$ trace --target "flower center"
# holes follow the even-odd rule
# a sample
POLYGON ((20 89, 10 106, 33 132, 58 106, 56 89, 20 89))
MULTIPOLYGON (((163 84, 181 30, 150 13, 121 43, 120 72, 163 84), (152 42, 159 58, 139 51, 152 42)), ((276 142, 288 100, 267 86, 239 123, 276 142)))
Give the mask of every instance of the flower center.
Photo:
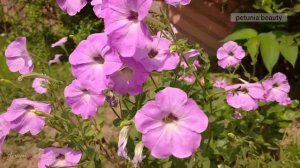
POLYGON ((173 123, 171 122, 176 121, 179 119, 172 114, 170 114, 166 116, 163 120, 165 123, 173 123))
POLYGON ((153 58, 157 56, 158 52, 157 50, 153 49, 152 48, 148 54, 148 57, 151 58, 153 58))
POLYGON ((35 108, 31 105, 27 105, 25 108, 26 111, 30 111, 34 109, 35 108))
POLYGON ((231 50, 228 54, 230 56, 234 56, 234 54, 231 50))
POLYGON ((279 87, 279 84, 275 83, 275 85, 274 83, 272 87, 275 88, 279 87))
POLYGON ((134 21, 138 20, 138 13, 134 11, 130 11, 128 18, 128 20, 134 21))
POLYGON ((124 76, 131 77, 133 73, 133 70, 128 67, 126 67, 121 70, 121 71, 124 76))
POLYGON ((97 62, 99 64, 103 64, 104 62, 104 60, 102 56, 98 56, 93 58, 95 62, 97 62))
POLYGON ((65 155, 61 154, 60 154, 55 158, 58 160, 65 160, 65 155))

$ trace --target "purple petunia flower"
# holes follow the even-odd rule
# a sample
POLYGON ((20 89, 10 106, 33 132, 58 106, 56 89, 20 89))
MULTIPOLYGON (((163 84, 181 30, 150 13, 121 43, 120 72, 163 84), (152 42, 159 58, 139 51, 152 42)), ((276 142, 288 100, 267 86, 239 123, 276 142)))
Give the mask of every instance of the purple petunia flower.
POLYGON ((0 156, 2 153, 2 147, 4 143, 4 141, 7 135, 9 134, 10 130, 10 123, 6 121, 4 117, 5 113, 3 114, 1 114, 0 117, 0 156))
POLYGON ((168 39, 161 37, 153 37, 153 41, 148 43, 146 47, 143 49, 137 49, 136 53, 134 55, 135 60, 136 60, 142 64, 147 71, 152 72, 150 71, 155 71, 172 70, 176 68, 180 60, 179 55, 176 53, 171 53, 169 49, 171 43, 168 39))
POLYGON ((224 80, 219 80, 215 81, 215 83, 213 85, 214 87, 219 88, 223 88, 224 89, 227 85, 226 81, 224 80))
POLYGON ((92 0, 91 3, 92 7, 93 5, 93 10, 95 14, 98 18, 102 18, 102 0, 92 0))
POLYGON ((178 158, 185 158, 191 156, 193 152, 195 152, 200 145, 201 139, 201 133, 207 129, 208 123, 208 118, 203 111, 202 111, 194 100, 188 98, 185 92, 176 88, 167 87, 156 94, 155 100, 147 102, 136 114, 135 119, 135 124, 138 131, 142 133, 142 143, 151 151, 151 155, 157 158, 165 158, 172 155, 178 158))
POLYGON ((14 72, 18 72, 22 74, 27 74, 32 72, 33 70, 33 63, 31 57, 28 52, 27 50, 26 43, 26 38, 24 37, 18 37, 14 42, 10 43, 5 51, 6 60, 6 64, 8 65, 10 71, 14 72))
POLYGON ((32 88, 38 93, 43 94, 48 92, 46 91, 48 91, 46 86, 45 86, 49 81, 47 79, 41 78, 35 78, 32 84, 32 88))
POLYGON ((112 47, 117 49, 121 56, 126 57, 131 57, 135 54, 136 48, 144 48, 149 40, 151 40, 150 33, 144 21, 144 20, 147 15, 152 3, 152 0, 103 0, 103 5, 102 15, 104 19, 105 27, 105 31, 109 36, 109 43, 112 47), (130 42, 128 41, 130 38, 130 42))
MULTIPOLYGON (((200 55, 200 52, 194 49, 192 49, 188 51, 183 53, 183 55, 188 62, 190 58, 191 59, 200 55)), ((191 65, 196 69, 201 67, 201 66, 200 62, 198 60, 194 60, 193 64, 191 65)), ((184 69, 188 68, 188 66, 185 61, 182 61, 181 63, 181 67, 184 69)))
POLYGON ((289 91, 290 91, 290 86, 288 82, 287 78, 283 73, 277 72, 279 73, 276 73, 270 78, 264 81, 263 82, 264 89, 266 90, 265 93, 265 100, 268 102, 273 101, 277 101, 278 103, 282 103, 287 100, 289 91))
POLYGON ((136 61, 132 58, 122 58, 123 66, 116 72, 110 75, 109 74, 107 85, 115 92, 119 94, 128 94, 132 96, 136 95, 142 92, 143 90, 143 86, 144 82, 148 79, 149 75, 149 74, 140 63, 136 61))
POLYGON ((55 63, 60 63, 60 57, 64 56, 61 54, 55 54, 53 59, 51 60, 49 60, 48 65, 57 64, 55 63))
POLYGON ((40 157, 38 165, 38 168, 57 167, 64 167, 77 166, 75 165, 80 162, 81 156, 82 155, 80 151, 78 151, 68 148, 60 148, 50 147, 44 149, 42 154, 40 157))
POLYGON ((187 5, 192 1, 190 0, 165 0, 166 3, 174 6, 183 5, 187 5))
POLYGON ((181 80, 183 80, 190 84, 194 82, 196 78, 195 77, 193 74, 187 74, 189 75, 182 76, 178 79, 181 80))
POLYGON ((56 42, 51 45, 52 48, 60 46, 61 47, 67 42, 68 38, 69 37, 64 37, 62 38, 56 42))
POLYGON ((79 81, 90 84, 91 86, 100 90, 104 90, 107 89, 106 83, 107 75, 113 74, 115 72, 119 70, 122 65, 122 63, 117 53, 113 50, 107 45, 107 35, 104 33, 96 33, 98 34, 93 34, 88 37, 87 40, 82 40, 77 47, 70 56, 69 61, 72 66, 72 73, 79 81))
POLYGON ((11 126, 11 130, 12 129, 22 134, 29 132, 33 135, 35 135, 41 132, 44 126, 45 122, 45 117, 40 116, 35 113, 35 111, 48 114, 51 112, 51 105, 49 104, 33 101, 30 100, 26 98, 17 98, 19 99, 14 99, 12 103, 8 109, 7 110, 4 117, 6 121, 10 122, 11 126))
POLYGON ((74 114, 79 115, 84 119, 87 119, 95 116, 97 111, 98 107, 102 106, 105 102, 105 95, 101 92, 103 91, 95 91, 95 89, 91 88, 77 80, 73 80, 73 82, 65 88, 64 93, 67 103, 71 108, 71 110, 74 114))
POLYGON ((227 94, 227 103, 231 106, 237 109, 240 108, 246 111, 249 111, 254 110, 258 108, 258 101, 264 98, 264 90, 261 84, 257 83, 250 83, 248 84, 239 84, 227 86, 225 88, 226 91, 228 91, 227 94))
POLYGON ((224 69, 229 67, 233 67, 241 63, 241 60, 246 56, 245 52, 242 47, 237 44, 236 42, 230 41, 226 43, 223 46, 218 49, 217 54, 218 61, 218 65, 224 69))
POLYGON ((71 16, 73 16, 77 14, 87 3, 87 1, 85 0, 57 0, 57 3, 62 10, 66 12, 71 16))
POLYGON ((119 134, 118 147, 118 153, 117 151, 118 156, 123 157, 125 159, 131 159, 128 156, 126 147, 128 139, 129 132, 130 130, 130 126, 124 126, 121 130, 119 134))

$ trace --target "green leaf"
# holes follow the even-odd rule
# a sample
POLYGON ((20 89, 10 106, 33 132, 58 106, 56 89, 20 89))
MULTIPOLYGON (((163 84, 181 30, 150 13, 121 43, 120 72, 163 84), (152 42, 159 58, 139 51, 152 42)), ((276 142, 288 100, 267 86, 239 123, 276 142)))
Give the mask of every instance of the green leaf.
POLYGON ((257 62, 257 54, 258 56, 260 42, 258 38, 256 37, 252 37, 254 38, 249 39, 246 43, 247 50, 254 64, 257 62))
POLYGON ((257 36, 258 35, 256 30, 250 28, 246 28, 244 29, 238 30, 231 34, 226 37, 223 41, 224 42, 238 40, 249 39, 257 36))
POLYGON ((280 41, 280 51, 284 58, 293 65, 294 68, 298 55, 298 46, 295 44, 294 37, 286 35, 287 36, 283 36, 279 39, 280 41))
POLYGON ((278 43, 275 35, 271 32, 269 33, 263 33, 259 35, 260 43, 260 50, 262 57, 264 63, 266 67, 271 74, 272 70, 278 61, 280 53, 279 47, 279 43, 278 43))

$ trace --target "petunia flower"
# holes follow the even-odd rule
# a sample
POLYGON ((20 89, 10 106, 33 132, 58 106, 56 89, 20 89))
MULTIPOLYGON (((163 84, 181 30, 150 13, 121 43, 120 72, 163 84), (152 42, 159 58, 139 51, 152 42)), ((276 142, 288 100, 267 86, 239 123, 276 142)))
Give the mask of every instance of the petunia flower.
POLYGON ((51 111, 51 105, 49 104, 40 102, 32 101, 26 98, 17 98, 19 99, 14 99, 12 103, 8 109, 7 110, 4 117, 6 121, 10 122, 11 126, 11 128, 19 133, 24 134, 28 132, 29 132, 33 135, 35 135, 41 132, 44 127, 45 121, 45 117, 38 115, 37 115, 35 111, 37 111, 40 113, 45 113, 46 115, 50 113, 51 111))
POLYGON ((92 0, 91 3, 92 7, 93 5, 93 10, 95 14, 98 18, 102 18, 102 0, 92 0))
POLYGON ((18 72, 22 74, 27 74, 32 72, 33 70, 33 63, 31 57, 28 52, 27 50, 26 43, 26 38, 24 37, 20 37, 8 45, 7 49, 5 51, 6 60, 6 64, 8 65, 10 71, 14 72, 18 72))
POLYGON ((254 110, 258 108, 258 101, 264 98, 264 90, 261 84, 259 83, 248 83, 246 84, 239 84, 226 86, 225 89, 227 91, 227 95, 226 100, 227 98, 227 103, 231 106, 237 109, 240 108, 246 111, 249 111, 254 110))
POLYGON ((165 0, 166 3, 174 6, 183 5, 187 5, 192 1, 190 0, 165 0))
POLYGON ((79 115, 84 119, 87 119, 95 116, 97 111, 98 107, 102 106, 105 102, 105 95, 100 91, 96 91, 88 85, 86 85, 78 80, 74 79, 71 84, 66 87, 64 91, 64 95, 66 98, 67 103, 71 108, 71 110, 74 114, 79 115))
POLYGON ((226 43, 223 46, 218 49, 217 54, 218 61, 218 65, 224 69, 229 67, 233 67, 241 63, 241 60, 246 56, 245 52, 242 47, 237 44, 236 42, 230 41, 226 43))
MULTIPOLYGON (((188 62, 189 60, 194 58, 200 55, 200 52, 194 49, 191 49, 191 50, 184 52, 183 55, 188 62)), ((201 66, 200 62, 198 60, 194 60, 194 63, 193 61, 192 66, 196 69, 200 68, 201 66)), ((181 67, 184 69, 188 68, 188 66, 185 61, 182 61, 181 63, 181 67)))
POLYGON ((38 168, 57 167, 69 167, 73 166, 75 167, 77 163, 79 163, 80 160, 82 155, 80 151, 78 151, 68 148, 60 148, 50 147, 44 149, 42 154, 40 157, 38 164, 38 168))
POLYGON ((47 93, 48 90, 47 87, 44 86, 49 82, 47 79, 41 78, 35 78, 32 84, 32 88, 38 93, 42 94, 47 93))
POLYGON ((61 47, 67 42, 68 38, 69 37, 64 37, 62 38, 56 42, 51 45, 52 48, 60 46, 61 47))
POLYGON ((142 163, 142 160, 147 156, 143 155, 143 151, 144 145, 142 142, 140 142, 135 146, 134 155, 134 159, 133 157, 132 162, 135 168, 137 168, 140 163, 142 163))
POLYGON ((85 0, 57 0, 57 3, 62 10, 66 12, 71 16, 73 16, 77 14, 87 3, 87 1, 85 0))
POLYGON ((201 133, 207 129, 208 123, 208 118, 194 100, 188 98, 185 92, 177 88, 167 87, 156 94, 155 100, 147 102, 136 114, 135 119, 135 125, 137 129, 142 135, 142 143, 151 151, 151 155, 157 158, 166 158, 172 155, 178 158, 185 158, 191 156, 193 152, 195 152, 200 145, 201 139, 201 133))
POLYGON ((10 123, 6 121, 4 117, 5 113, 3 114, 1 114, 0 117, 0 156, 2 153, 2 149, 6 136, 9 134, 10 130, 10 123))
POLYGON ((49 60, 48 65, 57 64, 55 63, 60 63, 60 57, 64 56, 61 54, 55 54, 53 59, 51 60, 49 60))
POLYGON ((270 78, 264 81, 263 80, 263 85, 266 91, 265 98, 266 101, 268 102, 272 101, 276 101, 279 103, 281 103, 287 100, 289 91, 290 91, 290 86, 286 76, 282 73, 278 72, 279 73, 276 73, 270 78))
POLYGON ((185 81, 190 84, 194 82, 196 79, 194 75, 193 74, 189 74, 187 75, 182 76, 178 79, 181 80, 185 81))
POLYGON ((219 88, 223 88, 224 89, 227 85, 226 81, 224 80, 219 80, 215 81, 215 83, 213 85, 214 87, 219 88))
POLYGON ((104 19, 105 27, 105 31, 109 36, 109 44, 112 48, 116 48, 120 55, 124 57, 131 57, 135 54, 136 48, 144 48, 149 40, 151 40, 151 36, 149 31, 144 21, 144 20, 147 15, 152 3, 152 0, 103 0, 103 5, 102 15, 104 19))
POLYGON ((121 61, 118 54, 107 45, 107 35, 103 33, 96 33, 98 34, 93 34, 89 36, 86 40, 81 41, 79 44, 69 57, 69 61, 72 66, 72 73, 79 81, 87 83, 91 85, 91 86, 100 90, 104 90, 107 89, 106 83, 107 75, 113 74, 115 72, 119 70, 122 65, 121 61))
POLYGON ((116 72, 108 76, 108 80, 107 84, 110 89, 115 92, 122 95, 127 94, 133 96, 143 92, 143 85, 146 80, 147 80, 149 76, 149 72, 147 72, 141 64, 133 59, 134 58, 122 58, 123 66, 116 72))
POLYGON ((171 53, 169 49, 171 43, 172 42, 167 39, 162 37, 158 37, 154 36, 153 41, 148 43, 146 47, 142 49, 137 49, 137 50, 133 57, 144 66, 145 69, 150 72, 153 71, 158 71, 160 72, 166 70, 174 70, 177 66, 180 60, 179 55, 176 53, 171 53))
POLYGON ((117 152, 118 156, 123 157, 125 159, 131 159, 128 156, 126 147, 128 139, 129 132, 130 130, 130 126, 124 126, 121 130, 119 134, 118 146, 118 150, 117 152))

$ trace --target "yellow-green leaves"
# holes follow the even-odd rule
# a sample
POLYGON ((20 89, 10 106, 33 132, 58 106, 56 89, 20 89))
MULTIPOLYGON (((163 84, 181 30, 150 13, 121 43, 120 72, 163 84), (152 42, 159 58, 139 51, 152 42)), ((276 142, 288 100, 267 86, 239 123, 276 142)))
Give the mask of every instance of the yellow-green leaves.
POLYGON ((224 42, 238 40, 249 39, 257 36, 258 35, 256 31, 256 30, 250 28, 247 28, 243 29, 236 31, 233 33, 229 35, 223 40, 224 42))

